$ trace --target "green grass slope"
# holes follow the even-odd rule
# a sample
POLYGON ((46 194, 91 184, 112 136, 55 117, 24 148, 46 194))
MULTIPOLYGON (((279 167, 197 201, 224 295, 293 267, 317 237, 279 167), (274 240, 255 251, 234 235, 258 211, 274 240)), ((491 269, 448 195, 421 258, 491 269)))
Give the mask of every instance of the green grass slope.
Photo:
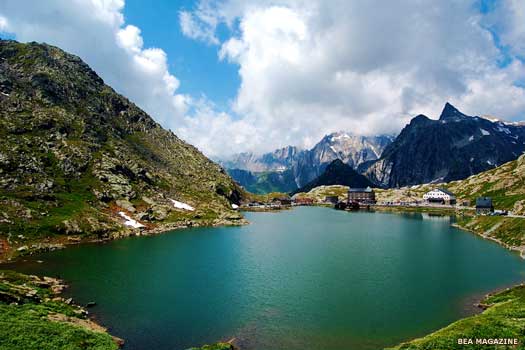
POLYGON ((82 308, 67 303, 57 295, 61 287, 58 280, 25 275, 9 271, 0 271, 0 350, 61 350, 65 349, 72 350, 82 349, 99 350, 112 350, 118 348, 117 339, 110 336, 104 328, 94 323, 86 318, 86 313, 82 308))
POLYGON ((488 296, 482 303, 483 307, 489 307, 483 313, 467 318, 458 321, 448 326, 422 338, 416 339, 402 344, 391 349, 432 350, 451 350, 464 349, 468 350, 481 349, 525 349, 525 286, 521 285, 508 290, 488 296), (491 345, 484 345, 475 343, 475 338, 482 339, 498 339, 505 338, 518 339, 519 346, 491 345), (474 344, 458 345, 458 339, 472 339, 474 344))
POLYGON ((525 154, 517 159, 490 170, 471 176, 467 179, 446 183, 417 185, 398 189, 378 190, 377 193, 378 201, 397 201, 410 202, 422 199, 423 194, 434 188, 439 187, 446 188, 456 194, 459 201, 469 201, 473 206, 477 197, 486 196, 492 197, 494 205, 497 209, 511 210, 514 214, 525 215, 525 154))

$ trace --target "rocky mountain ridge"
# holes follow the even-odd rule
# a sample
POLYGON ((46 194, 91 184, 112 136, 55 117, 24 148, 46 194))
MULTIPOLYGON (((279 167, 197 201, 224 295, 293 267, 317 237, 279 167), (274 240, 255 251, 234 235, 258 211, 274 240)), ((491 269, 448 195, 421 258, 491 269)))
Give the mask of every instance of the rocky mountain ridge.
POLYGON ((507 123, 500 121, 492 121, 484 118, 467 116, 447 102, 438 120, 433 120, 423 115, 418 115, 405 127, 394 141, 386 147, 379 159, 362 163, 357 170, 366 176, 378 186, 385 187, 398 187, 435 182, 444 182, 466 178, 471 175, 490 169, 519 157, 525 150, 525 127, 519 123, 507 123))

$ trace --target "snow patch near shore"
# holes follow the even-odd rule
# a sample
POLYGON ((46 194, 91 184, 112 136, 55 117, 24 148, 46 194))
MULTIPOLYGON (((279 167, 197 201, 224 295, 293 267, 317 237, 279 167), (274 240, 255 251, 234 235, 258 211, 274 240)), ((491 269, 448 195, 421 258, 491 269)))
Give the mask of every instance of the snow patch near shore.
POLYGON ((134 219, 130 217, 125 213, 121 211, 121 212, 118 213, 120 216, 126 220, 124 224, 124 225, 133 227, 134 228, 140 228, 145 227, 144 225, 134 219))
POLYGON ((181 202, 171 199, 170 200, 173 204, 175 208, 191 211, 192 211, 196 210, 191 206, 185 203, 181 202))

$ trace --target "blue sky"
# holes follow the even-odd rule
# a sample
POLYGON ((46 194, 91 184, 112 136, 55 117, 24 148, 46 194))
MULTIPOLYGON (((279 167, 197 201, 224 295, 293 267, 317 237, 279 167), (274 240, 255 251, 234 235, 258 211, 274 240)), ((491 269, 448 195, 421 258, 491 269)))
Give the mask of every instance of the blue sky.
POLYGON ((1 0, 0 5, 0 35, 23 41, 38 41, 50 43, 81 57, 111 86, 137 104, 162 125, 212 157, 223 157, 241 151, 263 152, 290 145, 309 148, 327 134, 338 130, 367 135, 399 132, 413 116, 421 113, 436 119, 447 100, 468 115, 491 115, 503 120, 525 120, 525 0, 401 0, 394 2, 379 0, 157 0, 145 2, 140 0, 1 0))
MULTIPOLYGON (((181 32, 179 20, 179 10, 193 10, 196 1, 176 0, 160 0, 149 2, 147 6, 140 0, 127 0, 124 9, 124 14, 127 23, 138 26, 141 30, 146 46, 162 48, 168 54, 169 70, 182 82, 180 92, 197 96, 204 94, 221 109, 229 110, 229 105, 234 98, 240 83, 237 65, 218 59, 217 46, 187 38, 181 32)), ((225 26, 222 31, 226 31, 225 26)))

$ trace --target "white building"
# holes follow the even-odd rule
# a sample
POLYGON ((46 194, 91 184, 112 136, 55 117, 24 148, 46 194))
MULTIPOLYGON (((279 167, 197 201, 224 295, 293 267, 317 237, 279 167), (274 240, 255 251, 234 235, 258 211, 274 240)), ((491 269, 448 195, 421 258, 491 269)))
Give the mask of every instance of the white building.
POLYGON ((456 198, 454 194, 445 189, 439 188, 437 188, 430 191, 423 195, 423 199, 427 201, 428 202, 432 203, 451 204, 451 205, 456 203, 456 198))

